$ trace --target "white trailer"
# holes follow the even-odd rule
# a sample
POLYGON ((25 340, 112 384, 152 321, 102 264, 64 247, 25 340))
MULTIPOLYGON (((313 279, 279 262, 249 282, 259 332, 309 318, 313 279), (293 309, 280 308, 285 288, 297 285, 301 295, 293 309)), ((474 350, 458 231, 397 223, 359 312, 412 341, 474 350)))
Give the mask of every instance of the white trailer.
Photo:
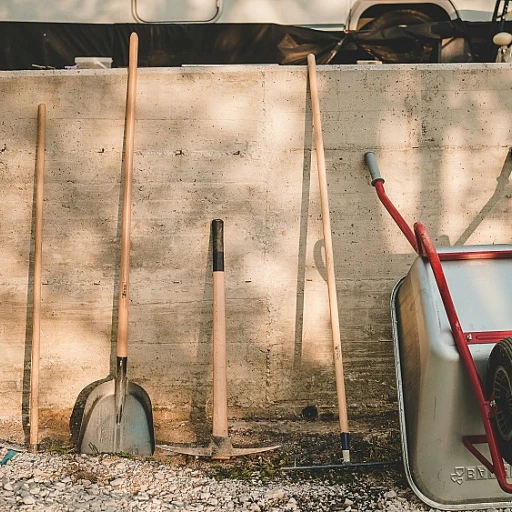
POLYGON ((368 20, 387 15, 391 12, 413 13, 413 22, 415 13, 420 13, 424 19, 435 21, 460 19, 464 21, 491 21, 495 0, 1 0, 0 5, 0 22, 99 23, 224 23, 228 24, 245 23, 270 23, 308 27, 323 30, 357 30, 368 20))

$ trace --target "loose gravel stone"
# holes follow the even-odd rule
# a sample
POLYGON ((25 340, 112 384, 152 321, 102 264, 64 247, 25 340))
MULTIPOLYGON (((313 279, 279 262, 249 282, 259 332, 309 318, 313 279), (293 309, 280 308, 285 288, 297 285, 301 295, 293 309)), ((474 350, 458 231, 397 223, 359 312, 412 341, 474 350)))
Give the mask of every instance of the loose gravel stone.
POLYGON ((36 503, 36 502, 35 498, 29 495, 22 498, 24 499, 22 500, 25 505, 32 505, 36 503))

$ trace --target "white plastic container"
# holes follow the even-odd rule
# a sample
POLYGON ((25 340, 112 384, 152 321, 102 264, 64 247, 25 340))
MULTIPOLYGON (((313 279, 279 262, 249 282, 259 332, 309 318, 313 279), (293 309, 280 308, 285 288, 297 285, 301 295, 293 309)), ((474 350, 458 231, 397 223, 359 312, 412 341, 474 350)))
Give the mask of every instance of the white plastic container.
POLYGON ((110 57, 75 57, 75 65, 77 69, 110 69, 112 64, 113 59, 110 57))

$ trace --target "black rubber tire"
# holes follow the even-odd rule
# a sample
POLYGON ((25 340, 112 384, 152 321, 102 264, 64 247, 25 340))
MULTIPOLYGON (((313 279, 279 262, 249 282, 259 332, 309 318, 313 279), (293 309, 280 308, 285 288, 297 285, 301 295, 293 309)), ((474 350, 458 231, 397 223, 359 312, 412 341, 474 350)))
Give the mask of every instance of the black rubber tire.
MULTIPOLYGON (((374 52, 378 53, 384 62, 395 63, 418 63, 437 61, 433 57, 434 45, 411 40, 412 41, 401 41, 397 43, 384 44, 381 46, 373 45, 374 52)), ((364 26, 363 30, 378 31, 394 27, 415 25, 434 21, 431 17, 420 11, 412 9, 398 9, 385 12, 364 26)), ((366 51, 371 51, 371 47, 366 51)))
POLYGON ((508 337, 503 339, 494 346, 488 359, 487 374, 487 389, 489 398, 494 399, 496 403, 497 413, 495 417, 491 419, 494 429, 497 442, 504 460, 512 465, 512 338, 508 337))

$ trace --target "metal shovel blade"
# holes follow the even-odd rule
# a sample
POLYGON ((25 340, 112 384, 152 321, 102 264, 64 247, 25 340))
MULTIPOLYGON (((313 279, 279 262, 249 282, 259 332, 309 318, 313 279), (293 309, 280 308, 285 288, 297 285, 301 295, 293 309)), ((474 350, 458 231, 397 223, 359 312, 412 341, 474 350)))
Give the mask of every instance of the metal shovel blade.
POLYGON ((115 378, 100 385, 92 391, 86 402, 80 432, 78 445, 81 453, 91 454, 106 453, 126 453, 134 455, 150 456, 154 453, 155 444, 151 403, 149 396, 143 388, 133 382, 127 381, 126 394, 122 414, 117 418, 115 394, 115 378))

